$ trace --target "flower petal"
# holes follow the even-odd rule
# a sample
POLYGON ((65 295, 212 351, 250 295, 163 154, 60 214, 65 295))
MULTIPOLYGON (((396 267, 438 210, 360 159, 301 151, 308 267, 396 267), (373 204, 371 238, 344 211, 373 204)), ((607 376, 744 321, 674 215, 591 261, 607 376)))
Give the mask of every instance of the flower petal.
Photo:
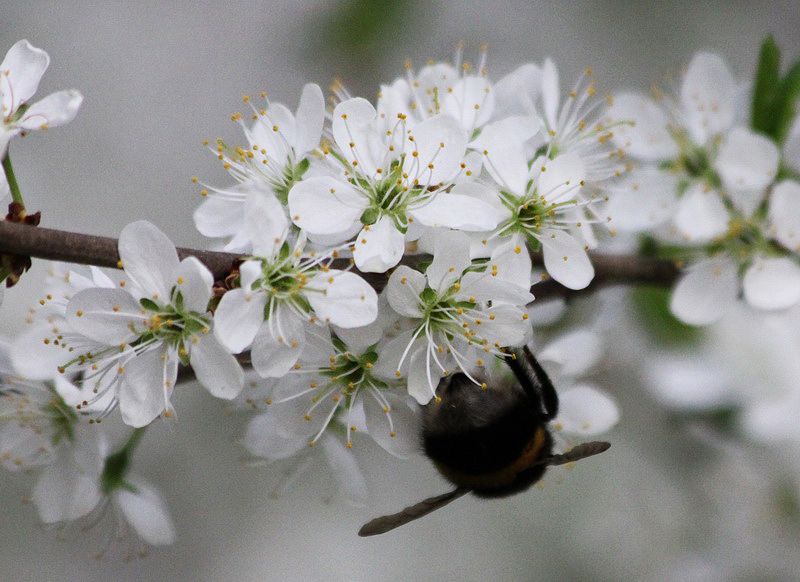
POLYGON ((296 362, 302 352, 305 336, 305 322, 288 307, 280 302, 270 315, 269 319, 263 323, 253 342, 251 351, 253 367, 261 377, 282 377, 289 371, 296 362))
POLYGON ((155 546, 168 545, 174 542, 176 533, 174 525, 165 502, 158 491, 145 481, 135 476, 127 476, 126 481, 133 487, 133 491, 121 487, 114 495, 115 500, 126 519, 136 532, 140 538, 148 544, 155 546))
POLYGON ((743 289, 745 298, 750 305, 760 309, 774 310, 787 309, 800 301, 800 267, 797 262, 789 258, 768 258, 758 257, 746 271, 743 280, 743 289))
POLYGON ((771 230, 775 239, 788 249, 795 252, 800 252, 800 183, 792 180, 785 180, 774 186, 769 201, 769 216, 771 230))
POLYGON ((689 268, 674 288, 670 304, 671 312, 683 322, 693 325, 706 325, 718 320, 735 301, 739 286, 736 264, 726 256, 703 261, 689 268))
POLYGON ((228 291, 221 299, 214 316, 214 333, 224 346, 233 353, 240 353, 251 345, 264 320, 264 310, 266 302, 266 294, 258 292, 254 293, 241 288, 228 291))
POLYGON ((541 123, 537 118, 530 116, 515 116, 491 123, 484 127, 477 139, 469 145, 473 148, 482 153, 485 159, 484 165, 494 180, 504 189, 517 195, 525 193, 529 175, 529 171, 524 149, 524 143, 534 136, 540 129, 541 123))
POLYGON ((365 393, 363 399, 367 428, 370 435, 378 444, 388 452, 400 458, 406 458, 419 451, 420 447, 420 411, 417 405, 411 405, 402 398, 394 394, 384 391, 382 395, 390 405, 385 407, 372 393, 365 393))
POLYGON ((201 333, 191 339, 190 358, 191 365, 199 382, 215 397, 230 400, 236 397, 242 391, 244 380, 244 373, 236 358, 228 352, 212 333, 201 333))
POLYGON ((372 323, 376 319, 378 310, 377 295, 374 289, 361 277, 353 272, 336 270, 332 269, 326 272, 320 272, 311 279, 308 286, 309 292, 305 295, 317 316, 324 322, 346 328, 360 327, 372 323))
POLYGON ((549 129, 556 130, 558 112, 560 87, 559 86, 559 77, 557 69, 551 58, 547 58, 544 63, 542 69, 542 100, 545 119, 549 129))
POLYGON ((490 119, 494 110, 494 95, 489 81, 485 77, 467 76, 457 81, 444 95, 442 106, 443 111, 457 120, 466 134, 471 134, 474 129, 480 127, 490 119))
POLYGON ((160 346, 139 354, 126 363, 119 391, 119 406, 123 421, 132 427, 143 427, 151 422, 169 407, 168 397, 173 390, 177 376, 177 359, 169 357, 166 347, 160 346))
POLYGON ((354 242, 355 248, 353 252, 353 257, 357 268, 363 272, 384 272, 398 263, 403 256, 405 240, 404 234, 398 230, 390 217, 384 216, 374 224, 364 226, 354 242))
POLYGON ((546 345, 536 354, 540 361, 552 362, 560 366, 559 374, 564 376, 575 377, 586 373, 602 358, 603 350, 599 334, 586 329, 579 329, 564 334, 546 345))
POLYGON ((303 157, 309 152, 315 149, 319 146, 325 115, 325 103, 323 94, 319 86, 315 84, 306 84, 303 89, 296 114, 296 129, 294 149, 298 159, 303 157))
POLYGON ((200 314, 206 313, 212 294, 212 288, 214 281, 213 276, 207 267, 195 257, 191 256, 181 261, 178 268, 178 274, 175 281, 176 289, 182 293, 185 308, 200 314))
POLYGON ((668 129, 669 119, 665 110, 652 100, 641 95, 630 93, 622 93, 614 96, 612 105, 607 113, 612 123, 616 124, 613 130, 613 139, 616 144, 634 158, 649 162, 672 159, 678 156, 678 147, 668 129))
POLYGON ((37 130, 64 125, 74 119, 83 101, 83 97, 80 92, 73 90, 64 90, 52 94, 35 103, 27 110, 19 121, 18 126, 26 130, 37 130))
POLYGON ((678 203, 678 207, 674 219, 675 225, 680 232, 688 241, 697 242, 705 242, 723 234, 728 230, 729 214, 718 192, 708 189, 702 184, 695 184, 688 189, 678 203))
POLYGON ((419 404, 424 405, 428 403, 435 395, 435 391, 443 375, 442 371, 428 355, 427 345, 423 344, 410 354, 407 383, 408 392, 419 404))
POLYGON ((375 154, 379 153, 376 141, 379 137, 375 127, 377 112, 370 102, 360 97, 356 97, 343 101, 336 106, 333 113, 331 130, 335 141, 349 163, 356 162, 360 173, 369 176, 375 175, 377 166, 375 154))
POLYGON ((366 198, 360 194, 349 184, 329 177, 313 177, 295 184, 290 191, 288 197, 289 210, 292 221, 300 228, 312 234, 335 234, 347 231, 355 223, 359 220, 367 204, 366 198))
POLYGON ((254 256, 272 258, 277 254, 288 233, 289 223, 283 207, 274 195, 265 195, 253 194, 248 197, 245 207, 245 224, 252 242, 252 252, 254 256))
POLYGON ((495 113, 501 116, 532 114, 536 109, 534 104, 541 91, 542 81, 542 68, 532 63, 526 63, 500 79, 495 83, 494 88, 496 105, 495 113))
POLYGON ((175 247, 166 235, 154 225, 146 221, 138 221, 127 225, 122 231, 119 240, 119 252, 125 272, 136 285, 150 298, 165 302, 169 300, 169 294, 174 283, 179 261, 175 247))
POLYGON ((606 208, 606 215, 611 218, 611 226, 627 231, 638 231, 650 229, 662 224, 671 218, 677 207, 678 178, 673 174, 654 168, 647 167, 636 170, 620 183, 611 187, 610 201, 606 208))
POLYGON ((308 439, 306 437, 289 433, 280 422, 277 422, 276 415, 283 411, 276 409, 271 409, 267 412, 256 416, 249 422, 242 443, 251 454, 270 460, 284 459, 292 456, 307 448, 308 439))
POLYGON ((366 482, 359 468, 353 453, 342 444, 340 440, 329 434, 325 434, 321 439, 321 446, 333 477, 341 493, 348 502, 357 505, 364 505, 368 494, 366 482))
POLYGON ((747 216, 752 215, 762 199, 766 188, 774 179, 778 171, 779 153, 776 145, 769 139, 742 127, 737 127, 726 134, 720 147, 714 166, 735 205, 747 216))
POLYGON ((407 317, 418 318, 422 315, 420 308, 420 295, 427 285, 426 277, 421 273, 405 265, 401 265, 394 270, 389 278, 385 292, 390 306, 399 314, 407 317))
POLYGON ((0 69, 3 73, 2 83, 0 83, 0 94, 2 98, 0 116, 5 117, 13 115, 22 104, 28 102, 35 93, 42 77, 49 65, 50 59, 48 54, 43 50, 32 46, 28 41, 23 39, 17 42, 11 47, 0 65, 0 69))
POLYGON ((553 229, 544 229, 540 239, 543 247, 544 263, 546 270, 551 277, 568 288, 576 290, 586 288, 594 277, 594 269, 582 244, 567 232, 553 229))
POLYGON ((134 341, 145 329, 146 318, 142 308, 133 296, 125 290, 119 289, 91 288, 76 293, 67 305, 67 320, 73 330, 93 340, 108 345, 118 345, 134 341))
POLYGON ((193 218, 195 226, 200 233, 208 237, 229 237, 243 230, 245 217, 244 213, 246 196, 254 190, 254 186, 248 182, 227 188, 225 192, 237 196, 233 199, 230 195, 219 197, 214 196, 205 198, 198 208, 194 211, 193 218))
POLYGON ((444 227, 467 231, 483 232, 492 230, 500 223, 501 215, 493 206, 488 203, 469 195, 449 193, 438 193, 423 205, 415 207, 409 211, 411 216, 421 224, 431 227, 444 227))
POLYGON ((606 432, 612 428, 618 423, 620 416, 619 410, 614 400, 607 394, 589 385, 577 385, 564 391, 559 394, 559 413, 552 423, 567 433, 584 437, 598 435, 606 432))
POLYGON ((547 202, 551 204, 576 199, 582 181, 587 177, 584 165, 580 157, 573 153, 565 153, 552 160, 548 160, 541 157, 534 162, 533 172, 536 177, 537 189, 540 196, 547 202))
POLYGON ((45 468, 34 486, 32 500, 38 511, 40 519, 46 524, 73 521, 89 513, 99 502, 101 498, 98 476, 85 472, 75 459, 70 446, 61 449, 54 463, 45 468))
POLYGON ((470 252, 470 241, 466 234, 454 231, 444 231, 437 234, 434 244, 433 260, 426 272, 428 286, 440 293, 446 291, 454 282, 460 278, 464 270, 471 265, 470 252))
POLYGON ((408 140, 414 139, 403 145, 406 152, 403 164, 403 172, 408 175, 407 182, 428 186, 432 186, 451 181, 459 171, 466 152, 466 136, 454 117, 440 114, 429 118, 415 126, 409 133, 408 140))
POLYGON ((705 145, 710 138, 728 129, 733 124, 735 117, 736 86, 734 78, 724 61, 717 55, 699 51, 694 56, 684 77, 681 89, 681 100, 687 128, 693 141, 699 145, 705 145))

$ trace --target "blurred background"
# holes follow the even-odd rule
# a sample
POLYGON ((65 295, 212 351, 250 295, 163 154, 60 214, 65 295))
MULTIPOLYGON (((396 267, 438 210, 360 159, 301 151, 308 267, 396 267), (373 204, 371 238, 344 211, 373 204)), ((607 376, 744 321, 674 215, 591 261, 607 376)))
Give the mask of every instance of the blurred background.
MULTIPOLYGON (((75 531, 65 539, 40 527, 33 507, 22 502, 33 484, 33 476, 1 474, 0 577, 4 580, 631 580, 790 580, 800 578, 800 429, 800 375, 792 368, 800 358, 797 317, 757 318, 742 310, 702 334, 678 327, 660 310, 660 292, 612 290, 572 305, 567 323, 538 332, 538 342, 558 334, 568 322, 600 328, 607 351, 591 380, 616 397, 623 419, 610 435, 611 451, 514 498, 489 503, 467 498, 416 524, 378 538, 360 539, 354 532, 368 518, 443 491, 445 484, 423 458, 400 462, 365 443, 356 451, 371 491, 367 508, 353 508, 332 497, 323 465, 278 500, 270 496, 284 466, 246 467, 238 442, 248 415, 232 414, 193 384, 182 385, 174 397, 179 419, 152 427, 137 452, 135 470, 161 487, 179 529, 177 544, 130 563, 92 560, 93 547, 75 531), (783 432, 741 422, 750 403, 774 394, 775 402, 796 402, 798 416, 787 416, 783 432)), ((240 96, 264 89, 293 110, 304 82, 326 84, 338 76, 352 92, 374 98, 378 85, 402 74, 403 61, 449 60, 458 41, 464 41, 467 58, 488 42, 490 76, 495 80, 523 62, 555 58, 565 85, 591 65, 601 90, 648 87, 688 61, 694 51, 705 48, 720 52, 740 79, 752 75, 761 38, 772 32, 790 61, 800 56, 800 4, 796 2, 596 1, 588 2, 424 2, 420 0, 267 2, 117 2, 5 0, 0 11, 0 53, 23 37, 49 52, 53 60, 39 94, 76 87, 86 95, 83 109, 71 125, 13 143, 15 169, 29 208, 43 210, 43 226, 114 236, 131 220, 148 218, 183 246, 205 245, 190 218, 200 200, 191 175, 222 185, 228 179, 200 142, 206 137, 240 138, 228 115, 242 108, 240 96)), ((12 336, 22 327, 26 309, 44 277, 39 261, 0 307, 0 332, 12 336)))

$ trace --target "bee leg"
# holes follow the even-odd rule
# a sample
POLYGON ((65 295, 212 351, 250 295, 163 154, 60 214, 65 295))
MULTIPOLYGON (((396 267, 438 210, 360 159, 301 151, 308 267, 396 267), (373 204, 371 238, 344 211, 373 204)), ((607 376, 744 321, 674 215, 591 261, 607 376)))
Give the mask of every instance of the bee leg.
POLYGON ((522 348, 513 348, 508 351, 513 356, 506 361, 527 394, 535 401, 541 403, 541 412, 545 420, 551 420, 557 415, 559 406, 558 395, 549 377, 529 348, 526 346, 522 348))

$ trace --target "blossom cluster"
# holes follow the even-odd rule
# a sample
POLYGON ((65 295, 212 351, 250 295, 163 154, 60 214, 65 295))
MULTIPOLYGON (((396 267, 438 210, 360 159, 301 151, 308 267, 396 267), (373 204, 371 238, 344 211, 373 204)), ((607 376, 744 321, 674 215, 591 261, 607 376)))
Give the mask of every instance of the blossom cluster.
POLYGON ((800 302, 800 124, 794 121, 793 106, 790 101, 791 115, 783 127, 766 127, 759 118, 766 116, 769 122, 780 116, 760 98, 764 89, 737 81, 719 55, 703 52, 695 55, 680 80, 675 96, 654 87, 651 97, 626 91, 615 95, 606 119, 620 121, 612 141, 627 152, 635 168, 614 189, 608 208, 619 230, 646 231, 655 239, 662 255, 688 263, 688 269, 674 290, 671 305, 674 314, 689 324, 703 325, 718 321, 741 294, 752 307, 765 310, 784 310, 800 302))
MULTIPOLYGON (((616 232, 647 232, 642 251, 679 260, 686 268, 671 297, 672 312, 690 324, 708 324, 720 318, 742 289, 748 304, 761 309, 787 309, 800 301, 800 125, 769 132, 740 111, 745 92, 758 104, 759 88, 741 89, 719 56, 699 52, 682 75, 677 96, 621 93, 601 99, 589 70, 563 95, 555 63, 526 64, 494 82, 487 76, 484 53, 478 63, 433 63, 381 85, 375 101, 353 96, 337 82, 328 106, 319 85, 305 85, 295 112, 266 96, 243 97, 249 113, 231 115, 243 134, 241 146, 219 139, 205 143, 231 177, 230 184, 218 187, 193 177, 203 199, 193 216, 196 227, 212 244, 240 257, 222 278, 195 256, 184 256, 161 230, 147 221, 132 222, 118 236, 118 272, 54 264, 25 330, 0 349, 0 400, 10 422, 0 430, 0 463, 10 469, 41 469, 32 497, 44 523, 94 522, 114 507, 113 535, 132 530, 138 542, 161 545, 174 539, 174 526, 158 491, 130 472, 131 456, 146 425, 177 415, 172 396, 184 368, 213 396, 255 413, 242 440, 250 455, 272 461, 305 455, 319 443, 341 491, 354 502, 364 498, 367 485, 350 450, 362 434, 398 458, 419 452, 421 406, 436 406, 440 380, 461 373, 479 390, 489 390, 485 372, 499 373, 511 348, 534 344, 542 361, 564 385, 561 413, 552 425, 562 436, 601 434, 619 421, 615 401, 594 386, 576 381, 601 357, 597 332, 574 329, 545 346, 535 336, 534 284, 549 278, 571 291, 585 289, 595 277, 589 250, 607 243, 616 232), (99 424, 116 412, 134 431, 127 442, 112 450, 99 424), (540 258, 544 271, 535 270, 532 257, 540 258)), ((81 95, 67 90, 28 106, 50 57, 23 40, 12 47, 0 68, 0 151, 7 180, 0 189, 21 200, 10 166, 8 143, 13 137, 70 121, 79 110, 81 95)))

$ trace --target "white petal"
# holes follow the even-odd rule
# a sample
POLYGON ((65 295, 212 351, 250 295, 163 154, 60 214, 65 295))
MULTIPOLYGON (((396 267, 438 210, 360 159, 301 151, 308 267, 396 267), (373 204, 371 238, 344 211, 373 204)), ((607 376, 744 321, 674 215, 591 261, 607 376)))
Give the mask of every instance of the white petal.
MULTIPOLYGON (((350 352, 356 354, 361 354, 369 347, 377 344, 383 337, 385 324, 379 316, 373 323, 363 326, 350 328, 334 327, 333 330, 338 337, 346 344, 350 352)), ((332 353, 332 345, 326 351, 332 353)), ((306 359, 304 349, 304 360, 306 359)))
POLYGON ((400 458, 405 458, 419 451, 421 439, 420 430, 420 410, 416 404, 411 405, 402 398, 386 391, 381 392, 389 403, 388 410, 371 394, 365 392, 363 398, 368 433, 375 441, 388 452, 400 458))
POLYGON ((413 138, 413 142, 409 141, 404 146, 406 153, 403 164, 403 172, 408 174, 407 182, 423 185, 436 185, 451 181, 459 171, 466 152, 466 136, 456 120, 448 115, 436 115, 415 126, 407 139, 413 138))
POLYGON ((289 223, 282 205, 273 195, 252 194, 248 197, 245 207, 245 224, 252 242, 252 251, 254 256, 272 258, 277 254, 287 235, 289 227, 289 223))
POLYGON ((444 95, 442 106, 443 111, 455 118, 466 133, 470 133, 487 122, 491 117, 494 110, 494 95, 489 82, 485 77, 468 76, 461 79, 453 85, 452 91, 448 90, 444 95))
POLYGON ((634 171, 620 183, 611 188, 610 200, 605 212, 611 219, 611 226, 627 231, 638 231, 650 229, 662 224, 671 218, 677 207, 678 180, 675 174, 648 167, 634 171))
POLYGON ((620 415, 619 410, 614 400, 607 394, 589 385, 578 385, 559 393, 559 413, 553 424, 560 427, 564 432, 585 437, 598 435, 608 431, 618 423, 620 415))
POLYGON ((544 229, 540 239, 543 247, 544 263, 548 273, 551 277, 563 285, 571 289, 582 289, 589 285, 594 276, 594 269, 582 244, 571 235, 564 231, 544 229))
POLYGON ((529 175, 529 171, 524 149, 524 143, 534 136, 540 128, 541 123, 537 118, 517 116, 489 124, 482 129, 480 136, 470 145, 485 157, 484 165, 494 180, 507 191, 517 195, 525 193, 529 175))
POLYGON ((250 260, 242 263, 240 267, 240 284, 242 289, 251 290, 254 283, 262 277, 263 273, 261 261, 255 260, 250 260))
POLYGON ((687 127, 694 142, 699 145, 705 145, 709 138, 727 129, 733 124, 735 116, 736 86, 733 77, 724 61, 718 55, 702 52, 695 54, 684 77, 681 92, 681 101, 686 119, 687 127))
POLYGON ((101 499, 98 475, 86 473, 80 465, 75 462, 71 447, 66 447, 59 452, 57 461, 45 468, 34 486, 32 498, 42 521, 47 524, 77 520, 90 512, 101 499))
POLYGON ((408 366, 408 373, 407 386, 409 395, 413 397, 419 404, 425 405, 434 397, 435 391, 443 374, 432 358, 428 359, 426 346, 422 346, 411 353, 408 366))
POLYGON ((561 336, 548 344, 537 354, 538 360, 552 362, 560 366, 559 373, 564 376, 573 377, 587 373, 602 357, 603 351, 600 336, 591 330, 578 329, 561 336))
MULTIPOLYGON (((29 379, 38 380, 48 380, 60 375, 58 368, 73 359, 73 355, 68 351, 68 347, 61 344, 57 346, 53 340, 57 333, 53 330, 54 326, 46 322, 39 322, 26 329, 14 338, 10 353, 14 368, 17 374, 29 379)), ((60 332, 65 328, 70 329, 65 320, 57 320, 55 325, 60 332)))
POLYGON ((181 261, 178 268, 178 273, 174 283, 177 289, 183 296, 185 307, 190 310, 202 314, 206 313, 211 296, 214 279, 208 268, 195 257, 191 256, 181 261))
POLYGON ((264 319, 264 310, 266 302, 266 294, 259 292, 253 293, 241 288, 228 291, 221 299, 214 316, 214 333, 224 346, 233 353, 240 353, 251 345, 264 319))
POLYGON ((488 341, 489 345, 496 346, 520 346, 530 341, 531 327, 527 319, 527 311, 517 306, 506 304, 499 304, 491 307, 488 311, 489 317, 482 322, 478 331, 481 338, 488 341))
POLYGON ((49 55, 43 50, 32 46, 28 41, 23 39, 14 44, 9 50, 0 66, 0 70, 4 74, 0 88, 0 94, 2 94, 2 109, 0 113, 2 117, 10 116, 24 103, 29 101, 36 91, 42 76, 48 67, 50 60, 49 55))
POLYGON ((565 153, 552 160, 537 159, 534 163, 533 172, 538 176, 536 180, 539 195, 549 203, 557 203, 569 200, 575 199, 583 181, 586 177, 585 167, 580 157, 573 153, 565 153))
POLYGON ((295 143, 295 119, 293 114, 285 105, 278 103, 271 103, 264 115, 260 115, 253 125, 250 131, 246 132, 251 145, 266 150, 268 156, 282 164, 289 162, 291 146, 295 143))
POLYGON ((499 223, 501 219, 500 213, 491 205, 472 196, 450 193, 438 193, 432 199, 421 206, 414 207, 410 212, 414 219, 425 226, 454 228, 459 230, 483 232, 493 230, 499 223))
POLYGON ((377 316, 378 309, 376 292, 363 278, 352 272, 332 269, 326 272, 320 272, 311 279, 308 285, 309 292, 305 296, 319 319, 327 323, 347 328, 359 327, 372 323, 377 316))
POLYGON ((747 216, 752 215, 762 199, 766 188, 774 179, 777 173, 779 162, 779 153, 776 145, 767 138, 742 127, 736 127, 726 135, 721 145, 714 165, 722 180, 723 184, 734 203, 747 216))
POLYGON ((360 194, 350 185, 330 177, 313 177, 295 184, 290 191, 288 197, 289 210, 292 221, 299 227, 313 234, 334 234, 346 231, 359 220, 366 206, 366 198, 360 194))
POLYGON ((796 117, 792 127, 790 130, 783 147, 783 153, 784 163, 796 172, 800 172, 800 117, 796 117))
POLYGON ((729 214, 718 192, 706 189, 703 184, 695 184, 688 189, 678 203, 677 211, 674 219, 675 225, 682 235, 688 240, 694 242, 705 242, 723 234, 728 230, 729 214))
POLYGON ((375 128, 377 113, 371 103, 359 96, 342 102, 335 107, 332 118, 332 132, 334 139, 348 162, 356 161, 359 171, 365 175, 372 176, 378 167, 373 152, 377 153, 376 141, 384 136, 379 136, 375 128))
POLYGON ((196 228, 202 235, 210 237, 225 237, 232 236, 244 229, 244 212, 245 192, 252 191, 252 186, 242 184, 230 188, 225 191, 242 191, 242 199, 233 199, 227 196, 223 197, 214 196, 206 198, 194 212, 193 217, 196 228))
POLYGON ((384 272, 398 263, 402 257, 404 250, 405 237, 396 227, 392 219, 385 215, 377 223, 365 226, 361 231, 354 242, 355 248, 353 255, 356 266, 361 272, 384 272))
POLYGON ((788 258, 766 258, 758 257, 747 270, 743 279, 744 296, 749 304, 760 309, 769 309, 776 310, 789 308, 800 301, 800 267, 795 260, 788 258))
POLYGON ((385 292, 390 306, 398 313, 406 317, 417 318, 421 317, 420 302, 420 295, 427 285, 426 277, 421 273, 405 265, 401 265, 391 273, 385 292))
POLYGON ((151 298, 166 303, 169 299, 169 293, 173 285, 179 263, 178 256, 174 245, 165 234, 152 224, 146 221, 138 221, 127 225, 122 231, 119 240, 119 252, 125 272, 138 287, 151 298))
POLYGON ((177 376, 177 361, 169 357, 165 347, 159 347, 141 353, 127 362, 124 369, 123 378, 119 392, 119 406, 123 421, 130 426, 137 427, 145 426, 161 414, 169 406, 168 397, 174 387, 177 376))
POLYGON ((226 350, 212 333, 201 334, 191 338, 190 359, 191 365, 200 383, 215 397, 229 400, 234 398, 242 391, 244 379, 244 373, 236 358, 226 350))
POLYGON ((319 146, 325 115, 325 103, 323 94, 319 86, 315 84, 306 84, 303 89, 296 114, 295 154, 299 159, 319 146))
POLYGON ((508 115, 529 114, 536 110, 534 104, 541 91, 542 79, 542 70, 537 64, 527 63, 522 65, 496 82, 494 88, 496 105, 495 113, 503 116, 508 115))
POLYGON ((142 540, 151 545, 156 546, 167 545, 173 543, 175 539, 175 528, 166 504, 158 491, 146 482, 134 476, 130 476, 126 478, 136 491, 132 491, 122 488, 115 493, 114 498, 126 519, 142 540))
POLYGON ((670 306, 671 310, 680 320, 692 325, 706 325, 718 320, 735 301, 739 286, 736 263, 726 257, 703 261, 689 268, 688 272, 681 277, 673 291, 670 306))
POLYGON ((321 438, 321 446, 325 455, 333 477, 336 482, 341 493, 349 502, 358 505, 363 505, 367 497, 367 486, 364 477, 359 468, 354 455, 334 436, 327 434, 321 438))
POLYGON ((45 129, 49 127, 56 127, 68 123, 74 119, 83 101, 83 97, 80 92, 73 90, 66 90, 54 93, 35 103, 26 111, 18 123, 19 127, 29 130, 45 129))
POLYGON ((90 288, 79 292, 72 298, 67 306, 67 320, 73 330, 95 341, 109 345, 117 345, 133 341, 145 330, 143 310, 138 301, 125 290, 117 289, 90 288))
POLYGON ((286 374, 297 361, 302 351, 305 335, 304 321, 288 307, 280 303, 272 312, 269 319, 263 323, 253 342, 251 353, 253 366, 262 377, 280 377, 286 374))
POLYGON ((454 282, 460 278, 464 270, 471 265, 470 252, 470 240, 465 234, 454 231, 443 231, 437 235, 434 244, 434 252, 433 261, 426 271, 428 286, 440 293, 446 291, 454 282))
POLYGON ((771 229, 775 239, 788 249, 800 253, 800 183, 792 180, 787 180, 779 183, 773 189, 769 201, 769 216, 771 229))
POLYGON ((545 118, 550 129, 556 130, 559 100, 559 77, 557 69, 551 58, 547 58, 543 64, 542 73, 542 99, 545 118))
POLYGON ((280 422, 276 422, 276 415, 284 411, 275 408, 253 418, 249 423, 242 443, 251 454, 271 460, 285 459, 294 455, 307 448, 308 438, 289 433, 280 422))
POLYGON ((607 113, 613 124, 613 138, 615 143, 633 157, 650 162, 672 159, 678 156, 678 147, 668 129, 669 119, 665 110, 652 100, 641 95, 630 93, 622 93, 614 96, 613 103, 607 113))

